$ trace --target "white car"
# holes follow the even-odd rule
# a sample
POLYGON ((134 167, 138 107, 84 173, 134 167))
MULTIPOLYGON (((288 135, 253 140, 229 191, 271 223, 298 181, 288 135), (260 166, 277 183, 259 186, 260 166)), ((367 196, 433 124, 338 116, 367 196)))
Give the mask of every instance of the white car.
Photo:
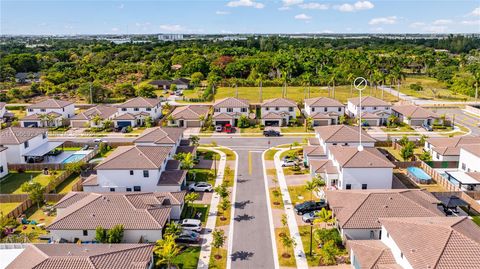
POLYGON ((202 230, 201 221, 197 219, 183 219, 181 223, 181 226, 183 230, 188 230, 197 232, 201 232, 202 230))
POLYGON ((208 183, 204 182, 197 182, 189 185, 188 189, 190 190, 188 191, 205 192, 211 192, 213 189, 212 185, 208 183))
POLYGON ((97 138, 95 140, 94 138, 94 143, 108 143, 108 141, 103 139, 97 138))
POLYGON ((218 132, 222 132, 223 128, 221 125, 217 125, 216 127, 215 125, 215 131, 218 132))
POLYGON ((306 213, 302 215, 302 220, 306 223, 310 223, 312 222, 317 218, 319 217, 315 214, 319 214, 317 213, 321 211, 316 210, 318 211, 314 211, 306 213))
POLYGON ((282 166, 283 167, 289 167, 297 165, 297 162, 295 160, 287 159, 283 161, 282 166))

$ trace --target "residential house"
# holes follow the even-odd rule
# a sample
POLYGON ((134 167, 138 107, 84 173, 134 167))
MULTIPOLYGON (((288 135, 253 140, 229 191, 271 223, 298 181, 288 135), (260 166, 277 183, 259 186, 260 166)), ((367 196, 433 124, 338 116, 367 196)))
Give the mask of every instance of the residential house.
POLYGON ((18 83, 23 84, 35 82, 40 82, 41 74, 37 72, 20 72, 15 75, 15 82, 18 83))
POLYGON ((42 162, 49 152, 63 144, 63 142, 54 142, 48 141, 47 129, 37 128, 10 127, 5 129, 0 130, 0 146, 6 147, 6 154, 7 162, 14 164, 32 162, 42 162))
POLYGON ((22 127, 59 127, 69 123, 64 120, 74 117, 75 113, 74 103, 67 101, 53 99, 50 99, 28 106, 26 116, 20 120, 22 127))
POLYGON ((445 170, 445 174, 449 181, 456 185, 460 190, 469 191, 480 191, 480 144, 469 144, 461 146, 458 167, 458 171, 445 170))
POLYGON ((150 84, 155 86, 164 90, 169 90, 171 86, 172 85, 176 85, 177 90, 185 90, 189 88, 190 80, 189 80, 185 78, 179 78, 181 79, 169 80, 154 80, 149 83, 150 84))
POLYGON ((153 128, 149 128, 144 131, 140 136, 133 141, 135 145, 140 146, 173 146, 178 147, 182 143, 183 137, 184 129, 177 128, 163 127, 157 127, 153 128))
POLYGON ((8 174, 7 156, 7 148, 5 147, 0 146, 0 178, 2 178, 8 174))
POLYGON ((288 125, 290 121, 296 119, 297 107, 296 102, 290 99, 284 98, 266 99, 261 105, 261 118, 262 125, 267 126, 284 126, 288 125))
POLYGON ((244 99, 240 99, 232 97, 227 97, 229 98, 222 99, 215 102, 213 106, 213 110, 214 110, 212 118, 213 118, 213 123, 215 126, 219 125, 223 126, 229 124, 232 126, 238 126, 238 121, 241 116, 249 117, 249 101, 244 99))
POLYGON ((419 106, 413 105, 399 105, 397 106, 393 106, 392 109, 393 114, 397 117, 399 121, 412 126, 423 126, 425 125, 430 126, 435 123, 441 124, 442 122, 440 116, 432 111, 419 106))
MULTIPOLYGON (((355 147, 359 145, 360 141, 360 132, 359 127, 350 126, 344 125, 336 125, 332 126, 321 126, 315 128, 315 136, 318 140, 318 144, 322 147, 325 154, 328 154, 329 147, 338 145, 345 146, 350 146, 355 147)), ((370 136, 366 131, 362 130, 361 133, 361 140, 363 147, 374 147, 375 145, 376 139, 370 136)))
POLYGON ((154 121, 160 118, 162 114, 162 110, 161 103, 160 99, 152 98, 136 97, 125 102, 117 106, 119 111, 113 119, 114 125, 117 128, 121 128, 131 126, 131 127, 140 126, 144 124, 148 116, 154 121))
POLYGON ((434 137, 426 139, 424 147, 424 150, 430 153, 433 161, 459 161, 460 153, 461 146, 480 144, 480 137, 464 136, 460 136, 458 137, 434 137))
MULTIPOLYGON (((361 103, 362 111, 361 109, 362 116, 364 112, 370 113, 364 116, 371 117, 371 114, 375 114, 379 117, 378 124, 381 125, 385 125, 391 113, 391 109, 392 105, 389 103, 375 97, 370 96, 366 96, 361 98, 361 103)), ((360 97, 355 97, 357 98, 352 98, 348 99, 347 108, 347 113, 350 117, 354 118, 358 118, 360 113, 360 97)), ((376 123, 378 121, 368 121, 365 123, 370 124, 376 123)))
POLYGON ((427 191, 422 189, 393 189, 391 190, 334 190, 325 192, 327 201, 335 219, 337 228, 344 239, 351 240, 361 240, 380 239, 382 234, 382 226, 378 219, 385 217, 397 217, 401 218, 418 217, 433 217, 444 216, 443 212, 439 210, 437 205, 440 201, 427 191))
POLYGON ((185 106, 176 107, 168 117, 167 126, 183 127, 185 128, 190 127, 202 127, 204 123, 208 116, 209 110, 210 110, 209 106, 201 105, 189 105, 185 106))
POLYGON ((305 99, 304 111, 307 117, 312 118, 312 126, 318 126, 331 125, 338 124, 340 116, 345 114, 345 105, 335 99, 324 97, 305 99))
POLYGON ((73 128, 101 128, 104 126, 104 122, 108 120, 112 120, 118 114, 118 109, 115 107, 107 105, 97 105, 93 107, 74 116, 70 121, 73 128))
MULTIPOLYGON (((14 260, 7 265, 6 269, 25 269, 30 268, 41 269, 53 269, 57 268, 68 269, 77 269, 81 268, 98 269, 120 268, 125 269, 151 269, 154 265, 153 252, 154 244, 28 244, 25 248, 18 253, 14 260)), ((13 253, 10 250, 8 257, 13 253)))
POLYGON ((338 178, 326 178, 326 185, 330 188, 345 190, 354 189, 392 189, 392 178, 394 165, 376 148, 365 148, 361 151, 356 148, 358 147, 335 146, 331 146, 329 152, 329 159, 337 169, 338 173, 338 178))
POLYGON ((50 232, 54 241, 65 240, 69 242, 84 241, 95 241, 96 227, 101 227, 105 229, 110 229, 117 225, 123 225, 124 231, 122 243, 155 242, 162 238, 162 232, 168 222, 172 219, 180 219, 180 215, 183 208, 185 192, 176 192, 172 193, 166 192, 120 193, 95 193, 71 192, 59 201, 55 206, 57 213, 55 220, 45 228, 50 232))
POLYGON ((462 145, 460 151, 459 164, 458 168, 462 171, 467 172, 480 172, 480 142, 476 144, 474 144, 462 145))
POLYGON ((435 269, 480 268, 480 228, 466 217, 397 217, 395 218, 378 218, 381 225, 381 235, 380 240, 353 240, 348 242, 352 268, 430 268, 435 269))

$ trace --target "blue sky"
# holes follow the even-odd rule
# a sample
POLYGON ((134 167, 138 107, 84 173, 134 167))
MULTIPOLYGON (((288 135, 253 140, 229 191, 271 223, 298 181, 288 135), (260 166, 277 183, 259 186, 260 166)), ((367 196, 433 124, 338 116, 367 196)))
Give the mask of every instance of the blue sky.
POLYGON ((480 0, 381 0, 361 1, 337 0, 333 1, 283 0, 233 0, 229 1, 213 0, 172 0, 84 1, 61 0, 47 1, 0 0, 0 34, 105 34, 195 33, 202 34, 225 33, 406 33, 480 33, 480 0))

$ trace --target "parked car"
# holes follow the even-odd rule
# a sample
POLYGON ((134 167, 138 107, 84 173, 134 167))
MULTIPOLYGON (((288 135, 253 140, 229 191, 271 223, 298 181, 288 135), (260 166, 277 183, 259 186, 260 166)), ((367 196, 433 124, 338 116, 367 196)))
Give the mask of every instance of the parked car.
POLYGON ((317 210, 319 210, 326 207, 327 205, 325 200, 323 199, 321 199, 321 200, 317 202, 315 201, 308 201, 295 205, 294 209, 297 214, 300 215, 317 210))
POLYGON ((189 185, 188 189, 190 190, 188 191, 206 192, 211 192, 213 189, 212 185, 208 183, 204 182, 197 182, 189 185))
POLYGON ((96 143, 108 143, 108 141, 100 138, 97 138, 93 140, 95 144, 96 143))
POLYGON ((281 136, 280 132, 273 130, 264 130, 263 133, 263 135, 268 137, 273 136, 281 136))
POLYGON ((183 219, 181 223, 181 226, 183 230, 187 230, 191 231, 200 232, 202 231, 201 221, 197 219, 183 219))
POLYGON ((432 126, 429 125, 425 123, 423 123, 422 126, 426 131, 433 131, 433 130, 432 126))
POLYGON ((296 160, 289 159, 287 159, 283 161, 282 166, 283 167, 289 167, 293 166, 298 165, 298 164, 296 160))
POLYGON ((217 125, 216 127, 215 125, 215 131, 218 132, 222 132, 223 128, 221 125, 217 125))
POLYGON ((200 234, 196 232, 188 230, 183 230, 180 234, 175 240, 178 243, 182 243, 195 244, 200 242, 201 238, 200 239, 200 234))
POLYGON ((89 145, 87 144, 83 146, 82 149, 83 150, 88 150, 89 149, 89 145))
POLYGON ((305 223, 309 223, 313 222, 317 217, 318 219, 317 213, 318 215, 319 210, 314 210, 316 211, 313 211, 306 213, 302 215, 302 219, 305 223))

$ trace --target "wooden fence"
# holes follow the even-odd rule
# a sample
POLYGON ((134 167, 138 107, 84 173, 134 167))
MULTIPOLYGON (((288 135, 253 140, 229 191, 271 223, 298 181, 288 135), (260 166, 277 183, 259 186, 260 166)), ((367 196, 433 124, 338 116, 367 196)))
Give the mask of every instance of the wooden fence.
POLYGON ((28 194, 0 194, 0 203, 19 203, 25 201, 27 198, 28 200, 28 194))
POLYGON ((33 203, 30 199, 26 199, 19 205, 7 214, 6 213, 6 217, 11 217, 16 218, 23 214, 24 210, 25 211, 33 205, 33 203))
POLYGON ((396 161, 392 163, 395 165, 395 169, 406 169, 406 168, 414 166, 415 167, 420 167, 420 165, 421 165, 419 161, 401 162, 403 161, 396 161))
POLYGON ((430 175, 435 182, 440 185, 446 189, 450 191, 459 191, 459 188, 453 184, 447 179, 440 174, 435 170, 424 162, 419 160, 420 164, 420 168, 421 168, 429 175, 430 175))

